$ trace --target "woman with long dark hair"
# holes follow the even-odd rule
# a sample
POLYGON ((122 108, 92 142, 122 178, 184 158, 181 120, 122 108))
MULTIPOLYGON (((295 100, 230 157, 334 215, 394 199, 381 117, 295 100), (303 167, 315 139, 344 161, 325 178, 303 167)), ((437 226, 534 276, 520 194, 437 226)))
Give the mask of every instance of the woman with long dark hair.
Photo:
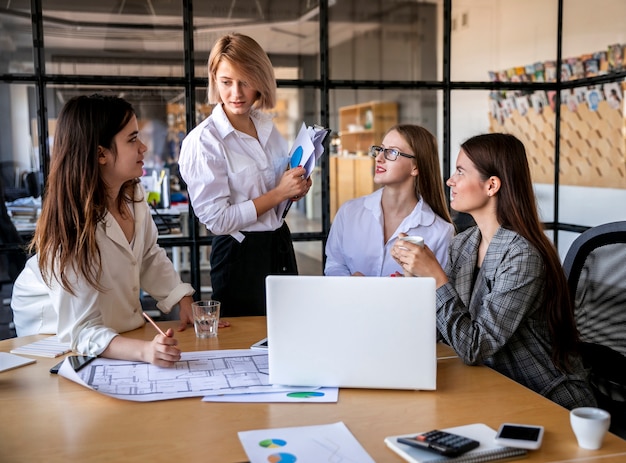
POLYGON ((448 263, 445 272, 429 249, 411 245, 395 246, 391 253, 408 275, 435 277, 437 286, 437 328, 441 338, 453 348, 464 362, 471 365, 487 365, 567 408, 595 404, 577 349, 578 339, 568 287, 557 251, 544 232, 537 210, 530 172, 523 144, 513 135, 494 133, 472 137, 461 145, 454 175, 446 182, 451 189, 451 207, 472 216, 477 225, 455 236, 450 246, 448 263))
POLYGON ((120 97, 95 95, 73 97, 65 104, 58 117, 52 153, 52 162, 41 210, 31 248, 36 254, 30 258, 14 285, 11 304, 18 336, 34 334, 57 334, 61 340, 69 342, 72 349, 82 354, 129 360, 145 361, 161 366, 171 366, 180 358, 181 352, 170 328, 164 336, 158 333, 152 341, 135 340, 119 334, 145 325, 139 296, 142 288, 158 301, 157 307, 168 313, 176 304, 180 304, 181 330, 192 322, 191 307, 193 288, 182 281, 165 252, 157 243, 158 234, 139 180, 143 172, 143 157, 147 147, 138 137, 138 121, 131 104, 120 97))

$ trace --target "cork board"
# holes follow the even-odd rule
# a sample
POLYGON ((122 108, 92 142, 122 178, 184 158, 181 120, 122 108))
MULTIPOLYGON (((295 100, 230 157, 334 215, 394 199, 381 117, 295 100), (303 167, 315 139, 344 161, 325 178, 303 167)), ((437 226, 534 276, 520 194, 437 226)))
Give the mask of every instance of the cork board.
MULTIPOLYGON (((596 111, 590 110, 587 104, 579 104, 576 111, 572 111, 562 104, 561 109, 560 184, 568 185, 626 189, 626 116, 623 110, 613 108, 605 101, 600 101, 596 111)), ((547 105, 540 114, 531 109, 521 116, 517 110, 511 111, 510 116, 499 121, 490 114, 490 131, 509 133, 519 138, 524 144, 527 151, 533 182, 551 184, 554 180, 554 161, 555 117, 552 109, 547 105)))

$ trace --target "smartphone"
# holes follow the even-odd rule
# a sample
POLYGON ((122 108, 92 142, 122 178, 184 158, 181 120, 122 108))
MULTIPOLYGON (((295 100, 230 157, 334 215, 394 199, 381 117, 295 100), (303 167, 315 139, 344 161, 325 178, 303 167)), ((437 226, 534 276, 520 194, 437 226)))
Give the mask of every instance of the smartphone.
POLYGON ((267 338, 265 338, 255 343, 251 346, 251 349, 256 350, 263 350, 268 349, 268 342, 267 338))
POLYGON ((544 432, 543 426, 528 425, 508 423, 505 423, 500 426, 495 438, 495 442, 500 445, 511 447, 527 449, 538 449, 541 445, 544 432))
MULTIPOLYGON (((76 355, 72 356, 68 356, 67 358, 74 371, 78 371, 92 361, 98 357, 93 356, 76 355)), ((50 369, 50 373, 54 374, 58 374, 60 368, 64 361, 63 360, 57 364, 50 369)))

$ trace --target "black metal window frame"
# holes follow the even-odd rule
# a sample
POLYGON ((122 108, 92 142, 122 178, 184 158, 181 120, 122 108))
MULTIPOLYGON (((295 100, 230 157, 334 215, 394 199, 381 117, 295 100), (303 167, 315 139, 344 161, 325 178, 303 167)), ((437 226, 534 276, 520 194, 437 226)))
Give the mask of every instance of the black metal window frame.
MULTIPOLYGON (((565 231, 581 233, 590 227, 580 225, 561 223, 559 217, 560 90, 617 81, 626 78, 626 71, 562 83, 560 73, 556 73, 557 82, 535 83, 469 82, 451 81, 452 0, 443 0, 443 38, 442 81, 402 81, 334 80, 330 78, 329 65, 329 0, 319 0, 319 58, 320 78, 313 80, 277 80, 278 88, 311 88, 319 90, 321 111, 320 120, 322 124, 329 125, 329 95, 332 89, 385 89, 440 90, 443 95, 443 123, 442 132, 443 172, 446 177, 450 174, 451 152, 450 140, 451 122, 451 92, 457 90, 556 90, 555 132, 554 210, 553 221, 545 223, 546 229, 554 231, 553 241, 558 247, 558 231, 565 231)), ((196 78, 194 70, 193 0, 182 0, 184 43, 184 77, 76 76, 47 74, 45 68, 45 48, 43 28, 43 0, 31 0, 31 15, 33 46, 34 75, 0 75, 0 82, 8 83, 15 82, 32 83, 35 87, 41 164, 45 183, 49 171, 50 151, 48 139, 46 87, 51 84, 121 86, 184 87, 186 112, 187 131, 192 130, 195 119, 196 89, 206 87, 206 79, 196 78)), ((190 205, 189 212, 189 237, 163 238, 158 241, 163 246, 189 247, 190 252, 191 285, 200 289, 200 250, 202 246, 211 245, 212 236, 200 236, 198 222, 190 205)), ((293 232, 293 241, 320 241, 323 249, 330 226, 329 164, 324 158, 321 163, 322 181, 321 232, 293 232)), ((558 0, 557 45, 556 67, 560 69, 562 58, 563 0, 558 0)))

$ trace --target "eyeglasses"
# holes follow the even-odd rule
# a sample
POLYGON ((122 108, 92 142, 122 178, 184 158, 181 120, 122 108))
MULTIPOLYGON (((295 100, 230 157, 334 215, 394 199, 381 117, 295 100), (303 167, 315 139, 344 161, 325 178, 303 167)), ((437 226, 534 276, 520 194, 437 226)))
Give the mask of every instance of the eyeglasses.
POLYGON ((396 149, 390 148, 384 148, 380 146, 372 145, 369 151, 370 156, 375 158, 382 152, 386 160, 393 161, 397 160, 398 156, 402 156, 408 158, 416 158, 416 156, 404 153, 396 149))

